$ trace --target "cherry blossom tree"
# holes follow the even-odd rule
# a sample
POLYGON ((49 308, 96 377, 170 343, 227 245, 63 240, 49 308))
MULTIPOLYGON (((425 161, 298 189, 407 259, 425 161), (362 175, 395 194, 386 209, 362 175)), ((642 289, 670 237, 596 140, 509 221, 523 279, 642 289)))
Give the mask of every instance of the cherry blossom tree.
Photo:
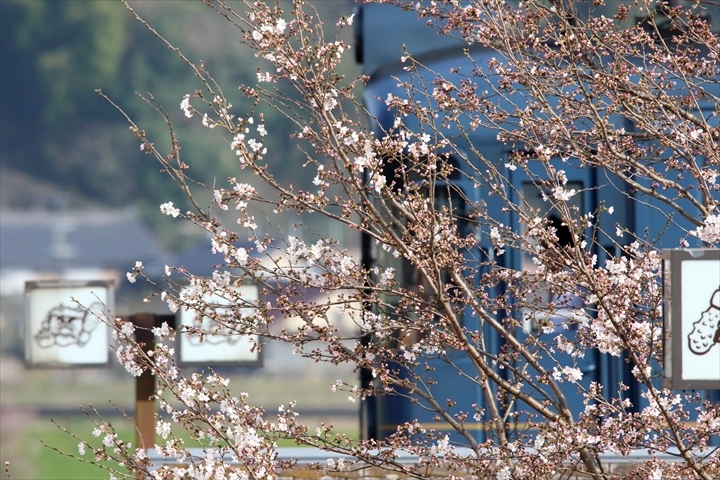
MULTIPOLYGON (((266 62, 254 85, 240 85, 240 92, 259 107, 238 112, 227 94, 201 66, 187 62, 205 86, 178 100, 182 110, 165 115, 172 145, 164 152, 130 119, 132 132, 192 201, 195 209, 181 212, 170 197, 160 210, 180 221, 192 222, 211 236, 218 267, 212 277, 199 277, 179 266, 166 266, 167 282, 154 284, 171 310, 192 309, 212 319, 219 328, 156 329, 156 349, 148 352, 134 341, 132 325, 116 320, 117 357, 133 376, 149 368, 159 377, 157 396, 163 410, 157 421, 160 454, 185 459, 190 454, 174 432, 183 428, 205 443, 206 457, 181 467, 152 468, 145 447, 123 444, 108 424, 99 423, 94 434, 105 439, 95 458, 118 458, 130 472, 157 478, 274 478, 276 441, 284 438, 348 456, 316 468, 336 471, 370 464, 420 479, 433 467, 474 478, 551 478, 574 469, 597 479, 616 478, 603 462, 604 455, 645 451, 646 459, 623 473, 628 478, 719 478, 720 459, 709 443, 720 430, 720 406, 693 392, 671 392, 657 381, 662 361, 661 257, 657 246, 715 248, 720 242, 720 137, 719 38, 707 15, 717 4, 653 2, 507 2, 500 0, 393 2, 442 34, 465 42, 462 68, 440 69, 406 49, 394 89, 371 107, 357 96, 368 77, 346 78, 337 70, 352 46, 329 34, 310 4, 296 0, 287 10, 269 3, 204 1, 237 28, 237 39, 266 62), (166 341, 180 335, 258 335, 257 349, 272 341, 292 344, 298 355, 320 362, 350 365, 370 380, 329 385, 361 403, 394 395, 433 419, 410 418, 382 437, 356 440, 324 427, 310 432, 290 404, 271 416, 215 373, 183 376, 166 341), (171 124, 197 121, 224 139, 237 158, 237 176, 210 188, 192 183, 192 159, 183 157, 171 124), (258 112, 264 106, 279 110, 298 127, 293 138, 306 155, 305 167, 316 174, 313 189, 303 190, 277 182, 266 160, 273 155, 273 129, 258 112), (307 242, 292 232, 259 233, 256 217, 259 207, 270 218, 285 212, 321 214, 363 237, 372 256, 361 258, 327 237, 307 242), (611 384, 587 379, 580 365, 591 354, 623 366, 630 375, 611 384), (628 205, 649 209, 661 219, 659 233, 636 230, 626 219, 628 205), (450 397, 448 371, 477 394, 475 403, 450 397), (502 158, 487 153, 474 139, 485 132, 510 153, 502 158), (235 286, 249 279, 262 287, 261 300, 246 299, 235 286), (602 180, 591 186, 573 184, 571 172, 592 171, 602 180), (357 327, 344 332, 327 312, 338 307, 357 327), (302 320, 297 329, 277 331, 272 325, 288 315, 302 320), (212 191, 213 208, 202 208, 197 195, 204 187, 212 191), (399 461, 399 452, 415 454, 420 460, 412 466, 399 461), (577 200, 591 194, 603 199, 589 209, 577 200), (239 461, 245 469, 234 470, 221 459, 239 461), (321 300, 308 301, 308 291, 320 292, 321 300), (382 109, 391 121, 376 117, 382 109), (668 452, 680 461, 666 462, 668 452)), ((139 263, 127 276, 152 282, 139 263)), ((335 20, 339 32, 353 23, 353 16, 335 20)))

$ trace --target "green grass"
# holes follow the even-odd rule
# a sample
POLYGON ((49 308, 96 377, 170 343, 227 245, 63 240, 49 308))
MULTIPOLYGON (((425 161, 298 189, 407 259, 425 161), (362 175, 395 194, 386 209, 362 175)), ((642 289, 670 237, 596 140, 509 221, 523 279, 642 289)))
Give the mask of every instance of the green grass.
MULTIPOLYGON (((108 399, 125 409, 132 416, 134 399, 134 378, 106 370, 92 371, 23 370, 11 378, 5 377, 0 387, 3 417, 0 433, 0 462, 10 461, 10 475, 15 480, 72 480, 109 479, 108 471, 63 455, 43 445, 40 440, 59 451, 77 455, 79 441, 61 430, 47 418, 40 418, 32 410, 36 408, 73 408, 90 403, 103 410, 111 408, 108 399)), ((250 403, 264 405, 269 419, 273 418, 278 406, 296 400, 299 408, 352 410, 358 404, 349 404, 346 393, 331 393, 330 384, 335 380, 321 376, 269 377, 261 371, 253 375, 232 375, 230 387, 233 393, 248 392, 250 403)), ((84 440, 100 443, 102 439, 91 436, 94 425, 89 418, 81 415, 68 415, 55 418, 55 422, 84 440)), ((313 429, 322 422, 334 424, 339 432, 357 437, 358 423, 354 417, 323 417, 307 418, 301 414, 300 420, 307 423, 313 429)), ((134 442, 135 432, 130 422, 114 415, 109 419, 123 440, 134 442)), ((173 432, 187 440, 188 435, 173 427, 173 432)), ((294 446, 293 441, 279 441, 280 446, 294 446)), ((352 382, 354 376, 338 375, 352 382)), ((92 455, 88 453, 84 458, 92 461, 92 455)))
MULTIPOLYGON (((10 474, 14 480, 73 480, 106 479, 110 477, 108 472, 96 466, 62 454, 58 452, 79 456, 78 449, 79 441, 53 424, 50 419, 37 418, 29 422, 18 437, 17 442, 13 449, 20 458, 3 458, 4 461, 10 461, 10 474)), ((89 418, 71 417, 61 417, 55 420, 57 424, 95 445, 99 445, 102 439, 93 437, 91 433, 93 425, 89 418)), ((124 425, 115 425, 120 439, 134 442, 134 432, 131 425, 126 421, 124 425)), ((92 453, 87 453, 83 458, 88 461, 93 461, 92 453)), ((118 464, 105 463, 105 465, 118 469, 118 464)))
MULTIPOLYGON (((74 371, 40 370, 25 370, 22 376, 13 381, 4 381, 1 386, 2 406, 44 407, 75 407, 91 403, 98 407, 109 407, 109 400, 125 408, 131 408, 134 400, 135 379, 127 374, 100 370, 74 371)), ((249 402, 266 406, 268 411, 276 409, 279 404, 287 404, 291 401, 297 401, 299 407, 342 408, 351 409, 346 394, 339 392, 333 394, 330 389, 330 384, 335 380, 325 377, 304 376, 270 377, 260 372, 249 375, 229 375, 230 387, 236 396, 241 392, 249 393, 249 402)), ((351 383, 357 383, 355 376, 339 375, 351 383)))
MULTIPOLYGON (((11 477, 16 480, 76 480, 109 479, 109 472, 89 463, 84 463, 79 459, 64 455, 61 452, 79 457, 78 448, 79 441, 61 429, 46 418, 37 418, 29 422, 18 438, 14 449, 18 457, 14 458, 2 458, 11 462, 10 471, 11 477)), ((87 418, 73 416, 55 418, 55 423, 94 445, 100 445, 102 438, 94 438, 91 433, 95 425, 87 418)), ((126 420, 115 419, 111 422, 121 440, 135 442, 133 426, 126 420)), ((335 422, 338 432, 357 437, 357 427, 354 421, 335 422)), ((186 440, 188 446, 192 445, 187 433, 174 428, 173 433, 186 440)), ((292 440, 283 440, 279 442, 279 447, 296 446, 292 440)), ((81 458, 89 462, 93 460, 89 447, 81 458)), ((116 463, 103 462, 103 464, 122 471, 116 463)))

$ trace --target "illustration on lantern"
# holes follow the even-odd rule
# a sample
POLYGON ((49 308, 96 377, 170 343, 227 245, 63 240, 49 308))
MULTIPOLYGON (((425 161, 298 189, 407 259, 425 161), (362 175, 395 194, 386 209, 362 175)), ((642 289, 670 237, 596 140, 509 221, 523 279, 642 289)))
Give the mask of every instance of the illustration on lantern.
POLYGON ((693 330, 688 336, 688 342, 689 348, 695 355, 703 355, 710 351, 715 344, 720 344, 720 287, 711 295, 709 307, 702 313, 701 317, 697 322, 693 323, 693 330))
MULTIPOLYGON (((216 365, 237 365, 258 366, 262 364, 258 347, 259 336, 245 333, 242 326, 243 320, 255 314, 254 304, 258 301, 258 289, 256 285, 241 285, 233 288, 235 293, 229 296, 218 294, 211 295, 207 300, 210 304, 203 311, 190 308, 180 310, 178 323, 182 332, 179 343, 179 362, 184 365, 205 365, 209 363, 216 365)), ((186 296, 191 294, 190 288, 180 293, 186 296)))
POLYGON ((88 308, 78 305, 59 304, 49 310, 33 338, 40 348, 63 347, 74 345, 82 347, 88 343, 93 333, 101 322, 93 312, 102 309, 103 305, 96 301, 88 308))
MULTIPOLYGON (((234 345, 240 342, 241 338, 238 333, 232 330, 222 323, 205 316, 197 315, 192 326, 193 328, 187 336, 187 340, 191 346, 199 346, 203 343, 213 345, 225 344, 234 345), (204 332, 202 334, 194 333, 194 331, 204 332)), ((224 310, 218 313, 224 313, 224 310)))

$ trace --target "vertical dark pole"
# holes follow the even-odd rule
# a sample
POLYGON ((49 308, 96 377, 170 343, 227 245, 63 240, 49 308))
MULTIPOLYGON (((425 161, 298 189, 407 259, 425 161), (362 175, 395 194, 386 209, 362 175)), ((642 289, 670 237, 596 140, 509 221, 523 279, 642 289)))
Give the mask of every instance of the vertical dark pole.
MULTIPOLYGON (((378 421, 376 410, 376 404, 377 400, 375 396, 368 396, 360 403, 360 435, 361 439, 378 439, 377 425, 378 421)), ((373 245, 369 234, 361 233, 361 262, 363 269, 367 271, 371 270, 375 263, 373 245)), ((372 370, 367 368, 361 368, 359 372, 359 377, 361 388, 371 388, 373 383, 372 370)), ((371 335, 367 334, 360 339, 363 346, 368 346, 372 340, 371 335)), ((369 172, 363 171, 363 181, 367 182, 369 178, 369 172)), ((371 310, 372 306, 364 301, 363 310, 371 310)), ((363 291, 363 298, 366 299, 370 296, 370 290, 363 291)), ((362 6, 357 10, 362 13, 362 6)), ((358 43, 359 48, 362 44, 358 43)))
MULTIPOLYGON (((155 447, 155 416, 156 408, 155 401, 152 397, 155 391, 156 377, 147 369, 136 380, 135 414, 136 432, 136 447, 148 449, 155 447)), ((136 341, 140 344, 145 344, 142 348, 146 352, 154 349, 155 345, 154 336, 152 329, 155 325, 155 316, 151 314, 138 314, 131 318, 136 328, 135 335, 136 341)))
MULTIPOLYGON (((135 407, 136 447, 147 449, 154 448, 156 443, 155 416, 157 409, 154 397, 156 386, 156 376, 146 369, 136 380, 135 407)), ((172 329, 176 327, 175 315, 156 315, 148 313, 133 315, 129 320, 135 325, 135 339, 138 344, 142 344, 143 351, 147 352, 155 349, 155 338, 152 328, 161 327, 164 322, 172 329)), ((143 479, 145 475, 139 475, 139 479, 143 479)))

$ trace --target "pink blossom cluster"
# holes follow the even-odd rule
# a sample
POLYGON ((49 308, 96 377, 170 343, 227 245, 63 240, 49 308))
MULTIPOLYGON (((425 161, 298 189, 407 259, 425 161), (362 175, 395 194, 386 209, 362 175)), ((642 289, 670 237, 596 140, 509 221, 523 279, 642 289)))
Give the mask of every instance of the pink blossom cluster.
MULTIPOLYGON (((181 121, 197 121, 224 137, 237 158, 237 174, 209 190, 213 208, 201 207, 172 127, 170 152, 161 154, 137 127, 131 127, 145 148, 179 184, 192 208, 183 214, 171 201, 159 206, 162 213, 196 225, 206 233, 217 262, 211 276, 198 276, 180 266, 166 267, 166 284, 156 285, 171 310, 195 310, 210 321, 174 331, 166 325, 155 329, 156 345, 150 352, 135 342, 130 324, 116 321, 117 359, 133 376, 150 369, 160 379, 155 397, 163 407, 155 425, 160 444, 132 447, 119 440, 108 423, 96 425, 104 446, 92 449, 96 458, 118 460, 133 473, 155 478, 276 478, 276 441, 284 439, 346 455, 353 461, 331 459, 313 467, 319 471, 346 471, 368 464, 420 479, 430 469, 470 473, 472 478, 545 479, 580 471, 594 479, 618 478, 602 464, 603 455, 647 451, 647 460, 632 466, 625 478, 720 478, 720 456, 706 453, 720 425, 720 407, 695 394, 671 392, 658 386, 658 369, 663 365, 661 258, 655 239, 618 221, 621 204, 581 208, 578 198, 592 194, 568 180, 571 169, 592 169, 617 198, 667 213, 667 227, 681 225, 687 242, 694 236, 712 248, 720 242, 718 97, 716 92, 720 40, 694 6, 668 5, 662 11, 674 29, 673 39, 661 38, 656 16, 647 18, 656 29, 626 20, 661 7, 650 1, 613 5, 608 16, 596 1, 581 21, 575 3, 495 0, 397 2, 437 30, 468 42, 472 70, 433 71, 409 50, 399 60, 397 90, 378 100, 391 118, 387 128, 371 130, 359 119, 367 110, 355 92, 367 77, 346 78, 340 69, 349 45, 327 33, 310 6, 295 1, 291 12, 265 2, 246 2, 238 12, 220 0, 206 2, 239 29, 241 41, 269 65, 257 74, 257 84, 240 86, 239 91, 253 102, 283 111, 298 127, 293 139, 306 154, 312 185, 307 191, 277 180, 263 158, 274 154, 271 127, 259 113, 238 114, 204 69, 195 69, 204 87, 181 98, 181 121), (165 340, 186 335, 252 335, 264 342, 288 342, 301 358, 367 371, 373 380, 359 385, 335 382, 328 389, 361 404, 372 396, 396 395, 433 414, 433 422, 406 421, 384 439, 353 439, 324 424, 313 432, 301 422, 292 402, 273 415, 230 390, 228 381, 210 370, 185 376, 165 340), (268 204, 275 215, 311 212, 363 236, 374 249, 371 265, 332 239, 318 235, 309 240, 294 231, 262 233, 258 223, 268 204), (630 401, 628 384, 601 385, 581 367, 587 358, 598 354, 626 364, 641 395, 630 401), (145 449, 156 448, 163 457, 190 459, 179 428, 204 445, 206 455, 182 467, 152 467, 145 449), (508 158, 488 158, 479 147, 459 148, 461 140, 482 129, 507 146, 508 158), (468 405, 436 388, 448 371, 484 399, 468 405), (519 175, 538 192, 537 204, 524 199, 512 179, 519 175), (248 299, 236 288, 247 281, 261 286, 261 299, 248 299), (482 64, 471 62, 476 47, 496 52, 482 64), (401 451, 422 459, 416 466, 399 461, 401 451), (282 318, 296 318, 293 328, 278 328, 282 318), (670 451, 681 461, 668 463, 659 456, 670 451), (222 458, 242 463, 243 470, 233 470, 222 458), (573 394, 585 408, 570 408, 573 394)), ((153 282, 139 263, 127 277, 153 282)), ((335 23, 341 29, 352 23, 351 16, 335 23)))

